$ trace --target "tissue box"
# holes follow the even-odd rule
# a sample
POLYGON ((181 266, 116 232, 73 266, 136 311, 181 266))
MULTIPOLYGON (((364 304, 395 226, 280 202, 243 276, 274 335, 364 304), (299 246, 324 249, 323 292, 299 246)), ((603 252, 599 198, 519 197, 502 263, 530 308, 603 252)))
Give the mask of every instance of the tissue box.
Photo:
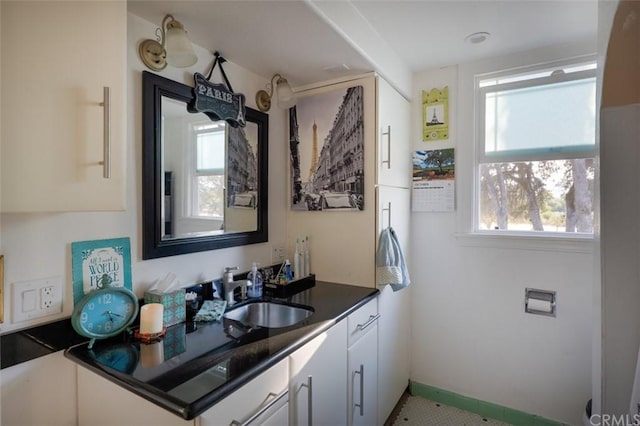
POLYGON ((181 289, 165 293, 153 291, 146 291, 144 295, 144 303, 161 303, 164 307, 164 326, 168 327, 185 321, 186 317, 185 294, 185 289, 181 289))

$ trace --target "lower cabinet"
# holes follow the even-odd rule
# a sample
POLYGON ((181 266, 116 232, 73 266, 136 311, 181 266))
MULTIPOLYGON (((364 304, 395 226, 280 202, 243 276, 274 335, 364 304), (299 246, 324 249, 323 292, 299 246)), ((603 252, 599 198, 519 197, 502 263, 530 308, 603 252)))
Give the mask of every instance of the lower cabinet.
POLYGON ((348 357, 348 425, 364 425, 369 426, 383 423, 385 419, 378 419, 378 318, 381 318, 378 314, 377 299, 375 299, 348 317, 349 340, 347 353, 348 357))
POLYGON ((290 356, 290 424, 298 426, 309 425, 345 425, 347 420, 347 354, 346 350, 347 334, 347 326, 346 321, 341 321, 334 326, 309 342, 290 356))
POLYGON ((65 358, 62 352, 58 352, 2 369, 0 376, 0 397, 1 401, 0 418, 0 425, 42 425, 77 426, 76 412, 77 408, 75 381, 76 369, 80 370, 75 363, 65 358))
POLYGON ((378 418, 378 300, 374 299, 306 344, 223 399, 193 421, 186 421, 172 413, 120 387, 85 368, 78 368, 78 425, 151 424, 158 426, 192 426, 261 425, 265 426, 346 425, 365 425, 370 426, 381 424, 385 419, 378 418))
POLYGON ((194 421, 187 421, 139 396, 134 394, 107 380, 95 373, 83 367, 77 367, 77 382, 78 414, 77 425, 83 426, 87 425, 96 426, 131 425, 178 426, 194 426, 194 421))

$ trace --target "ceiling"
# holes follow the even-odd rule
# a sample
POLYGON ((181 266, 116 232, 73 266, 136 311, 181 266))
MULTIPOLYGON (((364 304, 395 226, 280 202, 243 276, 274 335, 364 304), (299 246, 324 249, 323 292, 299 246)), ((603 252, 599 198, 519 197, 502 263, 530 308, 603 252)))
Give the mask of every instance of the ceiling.
POLYGON ((128 2, 129 11, 159 26, 165 14, 170 13, 183 23, 192 42, 212 51, 218 51, 228 60, 267 78, 277 72, 282 73, 295 87, 374 70, 389 76, 410 76, 413 72, 521 51, 543 46, 576 41, 595 36, 597 31, 597 0, 481 0, 471 1, 449 0, 442 1, 428 0, 351 0, 327 1, 323 0, 253 1, 234 0, 164 1, 141 0, 128 2), (469 34, 482 31, 492 34, 485 43, 473 45, 464 41, 469 34))

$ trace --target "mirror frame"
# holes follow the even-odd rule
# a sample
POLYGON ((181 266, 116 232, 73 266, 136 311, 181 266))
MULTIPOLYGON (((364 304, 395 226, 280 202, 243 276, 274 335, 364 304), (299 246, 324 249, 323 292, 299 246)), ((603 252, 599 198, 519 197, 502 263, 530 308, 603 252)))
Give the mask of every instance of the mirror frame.
POLYGON ((268 241, 268 134, 269 115, 246 106, 246 121, 255 123, 258 127, 257 157, 258 161, 258 187, 257 230, 253 231, 171 239, 163 240, 161 212, 163 196, 161 192, 162 188, 162 163, 161 134, 162 125, 161 100, 163 96, 180 101, 185 102, 185 108, 194 99, 193 88, 186 85, 143 70, 142 75, 143 84, 142 111, 142 152, 143 156, 142 179, 142 256, 143 260, 266 242, 268 241))

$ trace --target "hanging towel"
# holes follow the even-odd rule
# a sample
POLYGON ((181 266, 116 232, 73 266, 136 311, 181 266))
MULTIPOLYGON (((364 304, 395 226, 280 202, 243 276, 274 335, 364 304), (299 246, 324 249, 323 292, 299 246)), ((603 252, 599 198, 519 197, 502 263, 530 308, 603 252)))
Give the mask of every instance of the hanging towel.
POLYGON ((402 289, 410 284, 410 279, 407 267, 401 246, 393 229, 389 227, 382 231, 379 240, 376 256, 376 282, 379 287, 389 284, 394 291, 402 289))

